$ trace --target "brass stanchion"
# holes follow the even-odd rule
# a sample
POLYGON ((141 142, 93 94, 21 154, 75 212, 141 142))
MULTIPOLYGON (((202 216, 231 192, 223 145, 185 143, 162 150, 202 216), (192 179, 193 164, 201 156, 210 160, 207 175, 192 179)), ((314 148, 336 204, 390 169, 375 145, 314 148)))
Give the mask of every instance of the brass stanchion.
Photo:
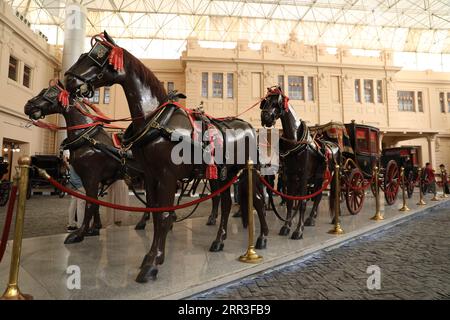
POLYGON ((334 228, 327 232, 330 234, 339 235, 340 235, 345 233, 340 224, 340 191, 341 193, 340 186, 340 167, 337 163, 335 166, 335 186, 336 190, 335 209, 335 219, 334 217, 335 223, 334 228))
POLYGON ((401 175, 402 191, 402 196, 403 204, 399 211, 405 212, 410 210, 407 205, 406 202, 406 191, 405 178, 404 167, 401 167, 401 175))
POLYGON ((372 220, 379 221, 384 220, 384 218, 381 214, 380 209, 379 187, 379 179, 378 181, 379 168, 376 166, 375 166, 373 171, 373 175, 375 182, 375 198, 376 210, 375 215, 370 219, 372 220))
POLYGON ((419 185, 419 200, 417 204, 417 205, 422 206, 422 205, 426 205, 426 203, 423 199, 423 193, 422 176, 422 169, 420 168, 418 169, 419 185))
POLYGON ((441 168, 441 173, 442 189, 443 193, 442 198, 448 198, 448 196, 445 192, 446 175, 446 171, 442 169, 441 168))
POLYGON ((15 225, 15 229, 12 252, 9 280, 8 285, 3 295, 0 299, 3 300, 31 300, 34 298, 30 295, 21 293, 19 289, 18 282, 22 241, 25 209, 26 197, 28 185, 29 169, 31 162, 31 158, 27 156, 23 156, 18 161, 20 171, 19 192, 15 225))
POLYGON ((247 163, 248 181, 248 247, 247 252, 243 255, 239 257, 239 261, 247 263, 257 263, 261 261, 263 257, 257 254, 254 248, 253 241, 254 243, 254 223, 253 219, 254 215, 253 206, 253 177, 252 179, 253 161, 249 159, 247 163))

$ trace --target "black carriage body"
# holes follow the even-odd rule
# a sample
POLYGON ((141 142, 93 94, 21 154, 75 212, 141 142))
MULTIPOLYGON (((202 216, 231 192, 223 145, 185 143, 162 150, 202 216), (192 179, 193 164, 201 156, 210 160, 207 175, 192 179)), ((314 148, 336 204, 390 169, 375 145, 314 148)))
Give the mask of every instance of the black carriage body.
POLYGON ((407 170, 416 169, 419 167, 418 154, 418 147, 410 146, 403 147, 399 147, 382 149, 381 163, 384 168, 390 160, 394 160, 399 167, 403 167, 407 170))
POLYGON ((353 158, 366 177, 370 177, 374 166, 379 164, 380 159, 379 140, 379 129, 375 127, 356 123, 353 121, 345 125, 354 152, 353 155, 349 154, 343 154, 347 158, 353 158))
POLYGON ((31 157, 31 161, 32 167, 29 172, 29 186, 28 195, 31 196, 32 188, 48 187, 52 187, 50 183, 44 178, 40 176, 36 167, 43 169, 52 177, 60 183, 65 184, 68 178, 68 173, 61 158, 55 155, 36 155, 31 157))

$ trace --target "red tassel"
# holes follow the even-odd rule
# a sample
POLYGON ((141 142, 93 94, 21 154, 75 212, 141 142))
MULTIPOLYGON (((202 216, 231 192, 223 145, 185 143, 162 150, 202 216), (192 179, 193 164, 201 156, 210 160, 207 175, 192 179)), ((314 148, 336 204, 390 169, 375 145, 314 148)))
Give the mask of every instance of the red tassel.
POLYGON ((61 104, 63 107, 67 107, 69 104, 69 92, 66 90, 61 90, 61 91, 58 96, 58 100, 61 104))
POLYGON ((208 179, 213 180, 218 179, 218 175, 217 166, 214 164, 209 164, 206 170, 206 179, 208 179))
POLYGON ((115 46, 113 47, 112 48, 109 57, 109 64, 111 64, 116 71, 122 71, 124 67, 123 56, 123 50, 121 47, 115 46))

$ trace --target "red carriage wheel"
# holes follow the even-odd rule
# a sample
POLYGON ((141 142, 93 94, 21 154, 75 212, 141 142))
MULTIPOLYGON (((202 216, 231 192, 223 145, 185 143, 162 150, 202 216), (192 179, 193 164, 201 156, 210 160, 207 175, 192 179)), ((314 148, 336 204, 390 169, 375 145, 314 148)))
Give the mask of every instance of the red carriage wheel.
POLYGON ((358 214, 362 209, 365 197, 365 190, 363 189, 365 180, 363 174, 358 168, 353 168, 348 179, 348 184, 346 190, 346 204, 349 211, 352 215, 358 214))
POLYGON ((390 160, 387 165, 384 176, 384 189, 386 204, 390 205, 394 204, 399 190, 400 184, 400 178, 399 169, 397 164, 394 160, 390 160))

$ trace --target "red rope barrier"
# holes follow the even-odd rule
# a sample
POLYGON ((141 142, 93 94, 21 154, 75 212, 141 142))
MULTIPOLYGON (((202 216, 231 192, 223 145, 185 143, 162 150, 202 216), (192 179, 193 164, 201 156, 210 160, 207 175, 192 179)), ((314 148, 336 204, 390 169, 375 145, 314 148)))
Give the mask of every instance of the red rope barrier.
POLYGON ((187 203, 170 207, 148 208, 126 206, 107 202, 92 198, 83 194, 77 192, 60 184, 44 171, 46 170, 38 169, 40 175, 46 179, 56 188, 64 192, 73 196, 84 200, 88 202, 118 210, 134 212, 154 212, 152 213, 161 212, 173 211, 181 209, 203 202, 212 198, 226 190, 234 183, 238 180, 238 176, 236 176, 230 181, 225 185, 213 193, 209 195, 187 203))
POLYGON ((1 262, 5 252, 8 239, 10 230, 10 228, 12 221, 14 207, 16 198, 17 190, 17 186, 13 185, 10 192, 10 197, 8 205, 7 213, 5 219, 5 223, 3 229, 3 231, 0 244, 0 262, 1 262))
POLYGON ((331 181, 331 175, 329 171, 325 171, 325 181, 323 184, 322 188, 315 192, 311 194, 303 196, 294 196, 285 194, 276 190, 261 176, 259 176, 259 178, 264 185, 270 190, 274 193, 280 196, 289 200, 306 200, 314 197, 318 195, 324 191, 328 186, 331 181))

